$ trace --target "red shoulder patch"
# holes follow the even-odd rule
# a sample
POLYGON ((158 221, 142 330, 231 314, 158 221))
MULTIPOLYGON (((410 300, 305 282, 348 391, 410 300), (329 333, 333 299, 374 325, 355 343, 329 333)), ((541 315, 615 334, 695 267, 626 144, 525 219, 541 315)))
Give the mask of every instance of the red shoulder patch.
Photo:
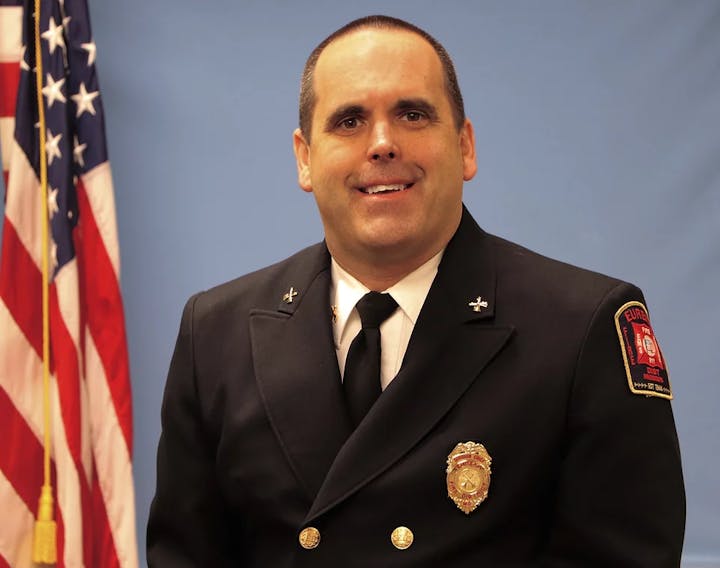
POLYGON ((614 318, 620 344, 630 390, 634 393, 671 399, 673 398, 667 369, 660 349, 651 326, 647 308, 641 302, 632 301, 623 305, 616 313, 614 318))

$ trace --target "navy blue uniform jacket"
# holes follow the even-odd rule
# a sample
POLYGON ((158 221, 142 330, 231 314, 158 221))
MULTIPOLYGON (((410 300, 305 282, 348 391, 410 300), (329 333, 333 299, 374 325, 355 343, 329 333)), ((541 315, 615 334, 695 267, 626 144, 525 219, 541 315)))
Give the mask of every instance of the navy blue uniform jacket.
POLYGON ((329 301, 330 257, 324 244, 315 245, 284 261, 192 297, 185 308, 163 402, 157 485, 148 527, 148 560, 151 567, 479 567, 628 567, 667 568, 679 566, 684 526, 685 502, 678 444, 669 400, 630 392, 613 315, 626 301, 643 300, 640 290, 630 284, 552 260, 482 231, 466 210, 459 228, 449 244, 413 332, 401 370, 354 431, 347 414, 334 346, 329 301), (447 497, 446 459, 457 443, 470 440, 484 445, 493 460, 488 498, 467 516, 447 497), (399 525, 413 531, 414 543, 406 550, 395 549, 389 535, 399 525), (298 533, 308 525, 318 529, 321 539, 318 547, 307 551, 298 544, 298 533), (481 295, 488 307, 476 313, 468 304, 481 295), (290 304, 281 299, 291 286, 299 293, 290 304))

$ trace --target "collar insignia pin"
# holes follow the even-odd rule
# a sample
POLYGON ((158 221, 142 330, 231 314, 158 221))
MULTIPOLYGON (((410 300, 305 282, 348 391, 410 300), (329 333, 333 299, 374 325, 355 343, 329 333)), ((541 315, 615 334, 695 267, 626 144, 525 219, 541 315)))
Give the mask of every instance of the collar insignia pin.
POLYGON ((286 304, 290 304, 293 303, 294 298, 298 295, 298 292, 291 286, 289 290, 283 295, 282 299, 286 304))
POLYGON ((491 458, 484 445, 469 441, 457 444, 449 455, 447 460, 446 479, 448 495, 460 510, 467 515, 474 511, 477 507, 481 503, 487 498, 491 474, 491 458))
POLYGON ((472 301, 467 305, 473 308, 473 312, 481 312, 483 309, 488 307, 488 302, 481 297, 483 296, 477 296, 476 300, 472 301))

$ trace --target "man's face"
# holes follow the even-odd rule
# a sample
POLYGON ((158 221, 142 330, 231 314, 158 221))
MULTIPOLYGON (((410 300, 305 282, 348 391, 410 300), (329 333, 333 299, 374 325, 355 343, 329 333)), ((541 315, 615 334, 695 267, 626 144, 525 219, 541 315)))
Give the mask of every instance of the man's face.
POLYGON ((446 89, 442 65, 432 46, 418 35, 402 30, 361 29, 335 40, 320 55, 314 74, 315 107, 309 145, 298 129, 293 133, 300 185, 305 191, 313 192, 322 218, 328 248, 338 262, 352 272, 355 266, 399 266, 412 270, 441 250, 456 231, 461 215, 463 181, 471 179, 476 171, 473 130, 469 120, 457 130, 446 89))

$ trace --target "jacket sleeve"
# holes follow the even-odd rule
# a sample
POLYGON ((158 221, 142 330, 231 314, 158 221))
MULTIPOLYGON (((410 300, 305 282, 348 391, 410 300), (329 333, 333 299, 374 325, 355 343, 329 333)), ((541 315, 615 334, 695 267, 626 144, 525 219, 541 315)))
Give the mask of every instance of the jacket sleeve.
POLYGON ((632 393, 627 375, 621 343, 614 316, 629 301, 645 302, 639 289, 623 283, 611 290, 602 300, 592 316, 578 359, 568 411, 567 436, 557 488, 557 500, 550 531, 549 546, 541 564, 544 568, 600 567, 676 568, 680 566, 685 520, 685 498, 678 442, 670 402, 667 398, 632 393))
POLYGON ((220 567, 229 566, 230 553, 228 531, 223 522, 225 516, 221 497, 216 480, 214 453, 216 444, 206 432, 202 418, 195 368, 194 337, 195 304, 198 296, 194 296, 186 304, 166 384, 162 407, 162 431, 158 447, 156 492, 151 505, 147 530, 147 552, 148 566, 156 568, 177 568, 207 566, 220 567))

